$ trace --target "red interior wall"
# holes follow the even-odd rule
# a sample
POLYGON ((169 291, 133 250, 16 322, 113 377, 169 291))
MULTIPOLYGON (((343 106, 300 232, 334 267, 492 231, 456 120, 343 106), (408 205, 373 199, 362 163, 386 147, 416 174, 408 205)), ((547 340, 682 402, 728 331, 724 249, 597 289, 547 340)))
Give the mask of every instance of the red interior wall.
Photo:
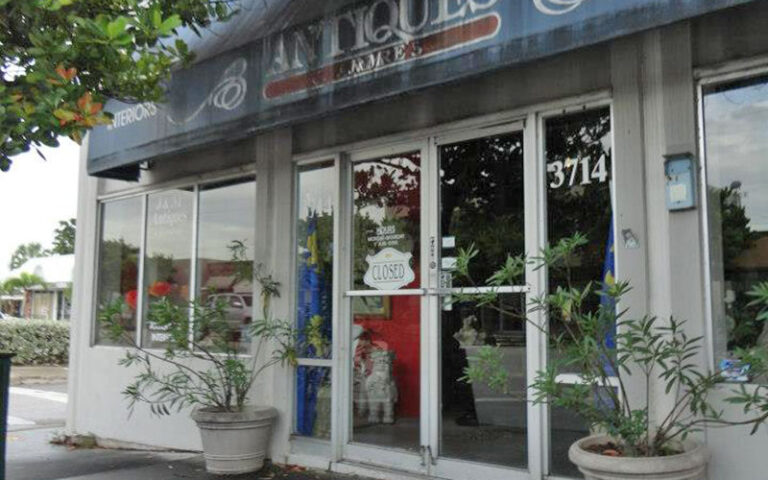
MULTIPOLYGON (((398 402, 396 406, 396 414, 401 417, 418 417, 420 408, 420 297, 416 296, 389 296, 390 306, 390 315, 388 319, 357 317, 354 322, 373 334, 371 339, 380 346, 386 344, 386 348, 395 352, 395 358, 393 366, 393 373, 398 389, 398 402)), ((413 283, 418 285, 418 277, 413 283)), ((414 270, 418 271, 416 266, 414 270)))

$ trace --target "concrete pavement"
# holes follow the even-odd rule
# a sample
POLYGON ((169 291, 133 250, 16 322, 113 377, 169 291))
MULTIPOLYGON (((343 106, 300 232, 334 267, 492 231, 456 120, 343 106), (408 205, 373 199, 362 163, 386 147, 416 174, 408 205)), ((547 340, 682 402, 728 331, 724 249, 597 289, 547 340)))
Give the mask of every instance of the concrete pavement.
MULTIPOLYGON (((165 475, 156 478, 191 478, 173 476, 172 468, 168 468, 169 462, 191 458, 195 456, 188 453, 165 453, 94 449, 71 449, 65 446, 51 444, 50 441, 60 429, 29 429, 8 433, 6 476, 7 480, 53 480, 77 478, 87 478, 95 480, 101 478, 125 478, 120 476, 112 477, 108 475, 160 466, 165 475)), ((133 472, 130 478, 148 480, 137 472, 133 472)))
POLYGON ((205 470, 203 458, 198 453, 118 450, 97 448, 87 449, 50 444, 51 439, 63 430, 67 397, 67 383, 23 384, 11 387, 7 447, 6 480, 173 480, 177 479, 198 480, 273 480, 352 480, 356 477, 291 467, 271 466, 255 474, 221 477, 208 474, 205 470))
POLYGON ((96 449, 74 449, 48 443, 57 430, 36 429, 9 433, 6 476, 7 480, 172 480, 180 479, 197 480, 359 480, 359 477, 293 467, 268 466, 258 473, 222 477, 205 473, 203 458, 199 454, 189 453, 159 452, 96 449))
POLYGON ((9 406, 8 429, 11 432, 25 430, 32 428, 53 427, 64 427, 67 401, 66 383, 58 383, 54 384, 37 384, 9 387, 9 406))

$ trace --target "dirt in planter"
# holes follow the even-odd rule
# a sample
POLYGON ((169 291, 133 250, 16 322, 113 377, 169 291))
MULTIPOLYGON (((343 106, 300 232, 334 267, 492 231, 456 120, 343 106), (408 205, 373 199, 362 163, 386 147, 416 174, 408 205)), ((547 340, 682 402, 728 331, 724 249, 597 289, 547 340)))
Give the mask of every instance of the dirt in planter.
MULTIPOLYGON (((601 444, 591 445, 584 449, 589 452, 600 455, 616 457, 625 457, 625 449, 619 444, 611 442, 601 444)), ((669 456, 683 453, 683 450, 668 448, 661 452, 659 456, 669 456)), ((642 457, 646 456, 642 450, 640 455, 635 455, 638 457, 642 457)))

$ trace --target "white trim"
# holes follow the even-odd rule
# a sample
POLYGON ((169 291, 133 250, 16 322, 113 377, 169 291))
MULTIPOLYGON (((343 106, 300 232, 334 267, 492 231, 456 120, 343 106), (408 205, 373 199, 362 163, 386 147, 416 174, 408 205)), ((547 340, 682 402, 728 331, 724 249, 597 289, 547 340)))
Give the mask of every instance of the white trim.
POLYGON ((512 467, 508 466, 454 458, 448 457, 439 457, 437 464, 431 467, 431 478, 449 478, 453 480, 489 480, 493 479, 506 480, 530 480, 537 479, 529 469, 512 467))
POLYGON ((143 339, 145 300, 145 281, 144 277, 145 271, 145 262, 147 241, 148 211, 148 195, 143 195, 142 202, 140 224, 139 262, 137 276, 137 287, 139 294, 137 297, 136 322, 135 339, 136 345, 143 345, 143 339))
MULTIPOLYGON (((422 228, 427 228, 422 236, 423 256, 421 276, 423 286, 427 287, 427 298, 423 299, 421 340, 424 365, 422 369, 422 404, 426 410, 422 409, 423 424, 422 443, 431 449, 422 455, 430 455, 424 461, 434 461, 433 465, 427 465, 429 473, 435 475, 441 464, 440 441, 442 437, 442 379, 441 332, 442 328, 440 300, 437 296, 428 294, 440 287, 441 238, 440 223, 440 161, 437 137, 427 139, 427 175, 422 177, 424 200, 422 204, 422 228)), ((466 134, 473 134, 475 131, 467 131, 466 134)))
POLYGON ((709 201, 706 151, 706 137, 704 111, 704 90, 702 82, 698 82, 696 86, 697 126, 697 137, 699 151, 700 165, 699 180, 700 184, 699 193, 701 205, 700 214, 700 221, 702 225, 703 237, 703 249, 702 262, 703 260, 705 311, 705 332, 706 338, 704 343, 707 350, 707 357, 706 362, 709 369, 714 370, 715 366, 715 336, 712 288, 711 242, 710 237, 709 212, 710 206, 709 201))
POLYGON ((331 348, 332 359, 331 382, 331 450, 331 459, 335 461, 341 459, 341 426, 344 419, 339 413, 342 403, 342 390, 340 381, 344 379, 340 373, 344 370, 343 365, 346 337, 340 334, 344 329, 342 328, 345 302, 343 304, 341 283, 344 270, 343 266, 344 252, 341 246, 341 240, 344 235, 342 225, 344 198, 345 187, 343 180, 343 167, 341 154, 334 155, 334 184, 335 188, 334 197, 333 246, 333 255, 332 320, 333 344, 331 348))
POLYGON ((416 474, 427 475, 426 465, 423 465, 423 460, 421 455, 417 452, 409 451, 405 449, 383 446, 364 444, 354 441, 345 445, 344 452, 345 458, 352 461, 374 466, 378 466, 390 469, 395 467, 404 471, 416 474))
POLYGON ((99 274, 101 267, 101 257, 103 230, 104 204, 94 200, 96 213, 95 226, 95 233, 94 264, 92 269, 91 282, 91 289, 92 295, 90 295, 88 303, 88 310, 89 314, 88 319, 89 338, 88 343, 90 348, 97 345, 97 333, 99 321, 97 317, 98 313, 98 300, 100 295, 99 274))
POLYGON ((427 295, 427 289, 423 288, 416 288, 414 289, 388 290, 351 290, 343 293, 344 297, 368 297, 391 296, 407 296, 411 295, 416 296, 427 295))
POLYGON ((340 235, 336 242, 339 253, 337 259, 339 278, 334 282, 338 285, 335 300, 339 307, 337 323, 340 327, 336 334, 335 348, 336 396, 333 402, 337 415, 337 422, 333 425, 332 436, 335 461, 339 461, 346 455, 346 446, 352 437, 353 411, 353 359, 351 329, 351 300, 343 293, 352 286, 353 276, 352 259, 353 237, 351 220, 353 211, 352 174, 352 163, 347 156, 343 155, 339 164, 339 197, 338 228, 340 235))
MULTIPOLYGON (((544 119, 540 113, 532 112, 527 119, 531 129, 526 131, 525 143, 527 168, 525 173, 526 231, 526 255, 535 257, 547 243, 547 184, 544 119)), ((550 443, 549 410, 546 405, 536 404, 533 389, 528 389, 527 416, 529 463, 532 478, 537 479, 541 478, 549 472, 551 452, 550 443)), ((548 337, 541 331, 548 332, 549 324, 546 312, 537 309, 528 312, 530 324, 526 323, 526 379, 529 385, 541 370, 546 369, 548 352, 548 337)), ((531 286, 530 296, 537 297, 548 291, 548 269, 544 268, 537 269, 534 264, 526 264, 526 280, 531 286)))
POLYGON ((443 296, 455 294, 474 294, 493 293, 500 294, 523 293, 529 293, 531 290, 530 285, 520 285, 516 286, 484 287, 465 287, 443 288, 427 288, 424 294, 432 296, 443 296))
POLYGON ((194 324, 197 320, 194 318, 195 308, 193 303, 198 294, 198 282, 197 273, 199 260, 198 254, 200 227, 199 209, 200 207, 200 188, 198 184, 193 187, 193 205, 192 220, 193 218, 190 264, 188 300, 190 303, 188 310, 188 342, 191 348, 194 341, 194 335, 195 329, 194 324))
POLYGON ((296 358, 296 366, 309 366, 329 368, 333 369, 333 359, 301 358, 296 358))

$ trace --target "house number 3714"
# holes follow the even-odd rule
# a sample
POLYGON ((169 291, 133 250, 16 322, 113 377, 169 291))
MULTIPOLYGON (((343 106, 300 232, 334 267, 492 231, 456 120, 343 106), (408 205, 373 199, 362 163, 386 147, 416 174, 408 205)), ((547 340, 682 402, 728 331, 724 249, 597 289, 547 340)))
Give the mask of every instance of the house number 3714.
POLYGON ((601 156, 593 166, 590 157, 579 159, 573 159, 569 158, 564 161, 556 161, 548 163, 547 168, 551 180, 549 186, 554 189, 560 188, 567 184, 570 188, 576 185, 588 185, 593 183, 593 181, 600 183, 606 182, 608 175, 605 156, 601 156))

